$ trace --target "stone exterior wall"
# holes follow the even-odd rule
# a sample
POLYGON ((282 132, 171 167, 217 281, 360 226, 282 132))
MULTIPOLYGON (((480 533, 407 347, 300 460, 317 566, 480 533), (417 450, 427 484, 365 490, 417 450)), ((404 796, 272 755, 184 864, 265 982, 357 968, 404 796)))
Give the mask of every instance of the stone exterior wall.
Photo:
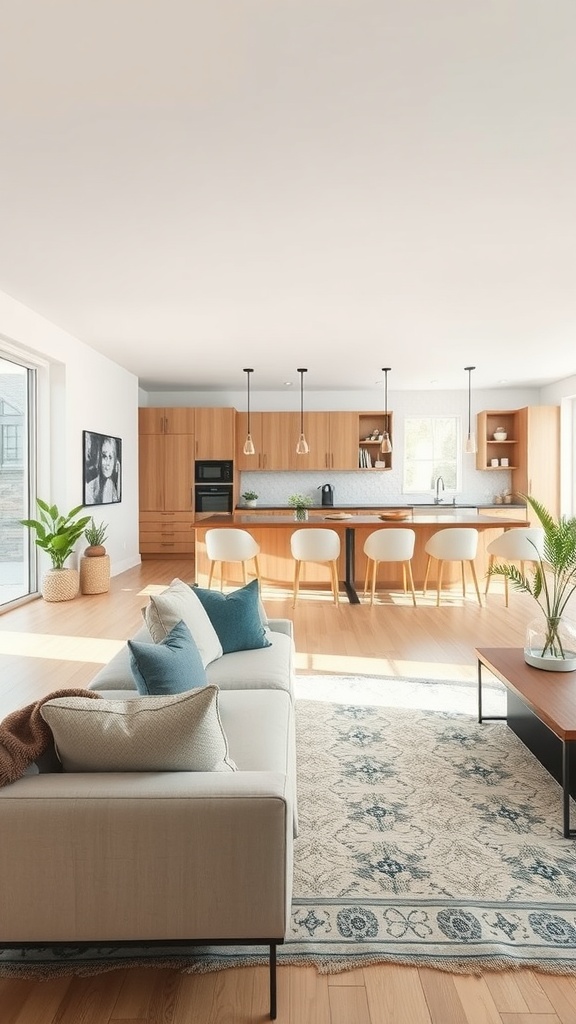
POLYGON ((24 557, 25 531, 19 521, 25 514, 23 507, 23 470, 0 470, 0 562, 22 562, 24 557))

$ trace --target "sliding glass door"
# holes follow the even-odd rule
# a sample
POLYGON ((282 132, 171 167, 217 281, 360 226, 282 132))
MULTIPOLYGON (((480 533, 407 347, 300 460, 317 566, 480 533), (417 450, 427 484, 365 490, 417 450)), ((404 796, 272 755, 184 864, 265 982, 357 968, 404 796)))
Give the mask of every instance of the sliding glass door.
POLYGON ((31 543, 30 532, 20 524, 20 520, 35 515, 30 506, 34 491, 34 421, 36 378, 35 370, 6 357, 0 352, 0 608, 26 597, 37 590, 35 548, 31 543))

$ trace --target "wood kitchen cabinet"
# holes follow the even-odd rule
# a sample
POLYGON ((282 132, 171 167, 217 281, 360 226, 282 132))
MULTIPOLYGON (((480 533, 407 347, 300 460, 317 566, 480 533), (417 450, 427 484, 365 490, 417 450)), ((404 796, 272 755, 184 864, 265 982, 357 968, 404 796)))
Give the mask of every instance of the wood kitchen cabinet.
POLYGON ((477 443, 476 468, 480 470, 497 470, 503 468, 514 468, 518 465, 519 425, 519 417, 518 410, 490 410, 480 412, 477 417, 477 443), (494 436, 500 429, 506 436, 504 440, 497 440, 494 436), (501 459, 508 460, 502 468, 501 459), (497 461, 496 465, 492 466, 492 461, 497 461))
POLYGON ((139 409, 139 494, 140 554, 192 554, 194 550, 194 475, 195 441, 193 427, 195 409, 139 409), (186 426, 190 432, 184 432, 186 426))
POLYGON ((296 446, 300 431, 300 414, 295 412, 251 413, 251 433, 256 451, 255 456, 246 456, 242 451, 247 431, 247 413, 237 412, 236 417, 236 468, 240 470, 282 470, 286 471, 313 470, 358 470, 358 412, 309 412, 304 415, 304 430, 310 449, 309 455, 296 455, 296 446))
MULTIPOLYGON (((512 473, 512 488, 515 494, 527 494, 535 498, 545 506, 555 518, 560 514, 560 408, 556 406, 530 406, 518 410, 518 439, 517 468, 512 473)), ((540 525, 531 508, 527 507, 527 515, 531 525, 540 525)))
MULTIPOLYGON (((482 411, 477 416, 478 449, 476 463, 478 470, 510 469, 512 490, 517 497, 528 494, 540 501, 556 518, 559 514, 560 500, 560 410, 558 406, 530 406, 519 409, 482 411), (506 435, 505 439, 497 440, 494 436, 499 427, 506 435), (507 460, 507 465, 502 466, 502 459, 507 460), (497 465, 491 466, 492 460, 497 460, 497 465)), ((527 513, 530 525, 540 525, 529 507, 527 513)))
POLYGON ((235 452, 235 425, 236 411, 231 407, 220 407, 218 408, 196 408, 195 413, 195 424, 196 458, 207 460, 234 460, 235 452))
POLYGON ((184 434, 193 435, 195 431, 195 409, 187 407, 153 408, 139 408, 139 434, 184 434))

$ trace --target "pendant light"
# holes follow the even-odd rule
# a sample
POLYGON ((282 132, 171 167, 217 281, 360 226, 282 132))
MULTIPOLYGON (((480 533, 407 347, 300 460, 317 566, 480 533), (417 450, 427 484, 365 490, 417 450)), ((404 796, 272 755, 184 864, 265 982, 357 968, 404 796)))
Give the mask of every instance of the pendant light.
POLYGON ((471 428, 471 372, 477 367, 469 366, 464 368, 467 373, 468 371, 468 430, 467 437, 465 442, 464 451, 467 454, 473 454, 477 452, 476 437, 471 428))
POLYGON ((250 376, 254 371, 250 368, 246 368, 242 371, 247 374, 247 433, 243 448, 243 454, 248 456, 255 455, 255 447, 252 439, 251 432, 250 403, 250 376))
POLYGON ((309 454, 309 446, 305 437, 304 430, 303 394, 303 375, 307 372, 307 368, 298 368, 297 372, 300 374, 301 381, 300 390, 301 394, 300 403, 300 435, 296 447, 296 454, 300 455, 309 454))
POLYGON ((388 399, 388 373, 391 369, 390 367, 382 368, 385 375, 385 399, 384 422, 384 428, 380 450, 381 454, 388 454, 392 452, 392 445, 389 433, 388 399))

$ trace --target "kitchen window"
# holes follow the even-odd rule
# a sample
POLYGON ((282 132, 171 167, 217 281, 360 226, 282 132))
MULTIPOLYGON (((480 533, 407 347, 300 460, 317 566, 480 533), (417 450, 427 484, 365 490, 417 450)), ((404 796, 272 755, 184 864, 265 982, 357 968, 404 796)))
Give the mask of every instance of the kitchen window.
POLYGON ((406 417, 404 423, 404 447, 403 492, 409 494, 433 494, 437 478, 442 477, 446 491, 457 492, 460 488, 461 461, 460 457, 461 445, 461 429, 460 418, 455 416, 425 416, 421 417, 406 417))

